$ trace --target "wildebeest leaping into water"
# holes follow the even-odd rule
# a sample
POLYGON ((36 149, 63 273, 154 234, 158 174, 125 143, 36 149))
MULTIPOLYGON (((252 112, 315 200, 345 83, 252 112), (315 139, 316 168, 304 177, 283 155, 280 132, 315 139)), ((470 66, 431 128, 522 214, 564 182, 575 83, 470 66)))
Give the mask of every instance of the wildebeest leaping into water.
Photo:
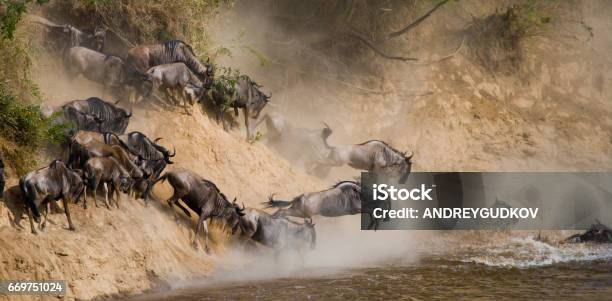
POLYGON ((321 191, 303 194, 296 197, 291 201, 275 200, 272 195, 267 202, 264 202, 265 208, 279 208, 272 216, 276 218, 291 216, 303 218, 310 218, 316 215, 328 217, 334 217, 364 213, 369 214, 371 221, 367 229, 378 228, 378 220, 373 218, 371 210, 362 210, 361 187, 359 183, 351 181, 344 181, 338 183, 329 189, 321 191))
POLYGON ((347 164, 353 168, 363 170, 399 176, 399 183, 405 183, 411 171, 413 154, 406 156, 406 154, 395 149, 383 141, 377 140, 371 140, 369 141, 355 145, 347 145, 335 147, 330 147, 330 152, 327 158, 321 162, 321 165, 341 166, 347 164))
POLYGON ((248 208, 244 212, 245 214, 242 218, 244 225, 244 229, 242 236, 250 239, 261 244, 275 249, 279 251, 285 249, 293 249, 299 252, 303 249, 314 249, 316 242, 316 233, 311 219, 306 219, 303 225, 284 218, 275 218, 266 212, 252 208, 248 208))
MULTIPOLYGON (((167 180, 174 190, 173 196, 167 200, 168 205, 172 208, 177 205, 190 217, 190 213, 178 202, 181 200, 192 210, 200 216, 196 226, 194 239, 192 243, 195 249, 198 245, 197 242, 199 230, 203 225, 205 234, 205 251, 209 254, 208 245, 208 230, 207 219, 211 218, 222 220, 231 230, 233 235, 238 228, 244 228, 240 217, 244 215, 244 205, 242 208, 234 202, 229 202, 226 197, 213 182, 207 180, 195 173, 189 170, 179 170, 177 171, 169 171, 159 178, 154 184, 158 182, 167 180)), ((178 218, 175 212, 175 218, 178 218)))

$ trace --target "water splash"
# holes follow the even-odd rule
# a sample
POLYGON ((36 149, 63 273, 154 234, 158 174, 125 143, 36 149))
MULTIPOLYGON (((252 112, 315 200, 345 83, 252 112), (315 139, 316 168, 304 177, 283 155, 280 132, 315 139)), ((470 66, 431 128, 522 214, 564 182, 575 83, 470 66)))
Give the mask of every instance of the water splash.
POLYGON ((498 267, 509 267, 524 268, 548 266, 559 263, 576 262, 581 262, 612 259, 612 246, 608 245, 580 244, 561 244, 555 245, 537 240, 532 236, 524 237, 512 237, 504 241, 498 241, 495 245, 488 244, 467 254, 467 258, 459 259, 463 262, 482 264, 487 266, 498 267))

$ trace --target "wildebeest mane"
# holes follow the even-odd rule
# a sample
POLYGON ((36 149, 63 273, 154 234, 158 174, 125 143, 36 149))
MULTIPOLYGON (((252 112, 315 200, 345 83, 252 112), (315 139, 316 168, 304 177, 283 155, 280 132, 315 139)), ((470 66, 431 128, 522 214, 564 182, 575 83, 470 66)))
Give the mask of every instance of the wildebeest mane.
POLYGON ((179 40, 172 40, 163 43, 161 57, 157 58, 156 61, 157 64, 167 64, 171 63, 182 62, 192 71, 196 74, 200 76, 206 76, 207 68, 197 59, 192 47, 188 44, 183 41, 179 40), (180 47, 182 44, 184 47, 180 47))
POLYGON ((159 154, 164 151, 156 144, 147 137, 142 132, 135 131, 128 134, 128 137, 135 134, 141 136, 142 140, 139 139, 138 143, 132 143, 129 140, 128 143, 129 151, 136 155, 137 155, 143 159, 150 160, 156 160, 164 158, 163 154, 159 154))
POLYGON ((405 160, 410 159, 406 156, 406 152, 400 151, 383 141, 374 139, 375 140, 370 140, 357 145, 365 145, 372 142, 378 142, 382 144, 384 146, 382 150, 382 153, 386 161, 390 163, 397 164, 403 164, 403 162, 397 162, 396 159, 397 159, 396 155, 402 156, 401 157, 405 160))
POLYGON ((339 188, 343 191, 348 189, 352 189, 348 186, 342 186, 345 184, 350 184, 358 186, 360 189, 361 187, 360 183, 359 183, 355 181, 343 180, 345 181, 340 181, 330 187, 330 189, 339 188))
POLYGON ((322 202, 332 201, 337 202, 344 204, 349 204, 357 200, 357 201, 361 200, 361 186, 355 182, 351 181, 341 181, 328 190, 321 192, 323 193, 322 202), (332 190, 338 188, 339 188, 341 193, 339 195, 335 195, 328 193, 332 190), (342 185, 344 184, 352 184, 350 185, 342 185))
POLYGON ((365 145, 372 142, 378 142, 382 144, 390 149, 395 152, 402 155, 403 156, 405 156, 406 152, 400 151, 396 149, 387 143, 386 142, 379 140, 373 139, 356 145, 365 145))
POLYGON ((128 118, 129 118, 124 110, 120 108, 97 97, 91 97, 86 100, 88 104, 90 110, 89 114, 93 115, 102 120, 100 130, 104 132, 116 132, 123 133, 123 132, 127 126, 128 118))

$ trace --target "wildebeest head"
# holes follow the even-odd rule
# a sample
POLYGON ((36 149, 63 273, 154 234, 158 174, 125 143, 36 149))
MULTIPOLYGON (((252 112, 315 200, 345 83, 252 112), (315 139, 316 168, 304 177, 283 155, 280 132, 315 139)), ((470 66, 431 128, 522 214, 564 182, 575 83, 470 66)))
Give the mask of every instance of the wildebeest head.
POLYGON ((171 153, 170 154, 169 150, 162 146, 156 143, 162 139, 161 137, 154 139, 154 143, 152 143, 155 148, 162 153, 167 164, 173 164, 173 163, 170 159, 170 158, 175 156, 176 154, 176 150, 174 146, 173 148, 173 152, 171 153))
POLYGON ((212 87, 215 71, 215 65, 212 63, 210 63, 210 59, 208 59, 205 65, 206 65, 206 71, 205 78, 201 79, 203 80, 203 86, 206 90, 210 90, 212 87))
MULTIPOLYGON (((244 231, 243 221, 241 217, 245 215, 243 212, 245 208, 244 203, 242 206, 238 205, 235 198, 232 203, 229 203, 229 206, 225 210, 224 217, 225 215, 225 220, 230 229, 232 234, 235 234, 239 228, 244 231)), ((224 198, 226 197, 223 194, 220 195, 224 198)))
POLYGON ((268 103, 271 96, 265 94, 258 89, 260 86, 253 82, 252 85, 253 85, 253 89, 255 93, 255 100, 253 104, 253 111, 255 112, 255 116, 251 116, 256 119, 259 118, 260 113, 267 104, 268 103))
POLYGON ((98 51, 99 52, 103 52, 105 45, 107 29, 103 27, 96 27, 94 31, 93 38, 94 50, 98 51))
POLYGON ((412 164, 411 160, 414 154, 411 152, 410 156, 406 156, 405 153, 402 153, 404 160, 400 166, 400 178, 399 183, 405 183, 411 171, 412 164))
POLYGON ((121 176, 119 180, 120 187, 119 188, 122 192, 127 193, 132 186, 133 181, 131 177, 121 176))

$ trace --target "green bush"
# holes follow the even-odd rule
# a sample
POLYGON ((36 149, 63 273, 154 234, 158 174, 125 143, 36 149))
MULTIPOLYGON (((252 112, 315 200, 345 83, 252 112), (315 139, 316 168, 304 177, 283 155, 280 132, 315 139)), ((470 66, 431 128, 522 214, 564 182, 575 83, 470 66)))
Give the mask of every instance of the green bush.
POLYGON ((67 125, 57 121, 57 114, 48 119, 42 115, 40 110, 40 106, 24 103, 11 94, 5 86, 0 85, 0 137, 9 143, 10 147, 5 145, 4 151, 7 158, 7 162, 15 168, 18 174, 22 174, 28 171, 36 165, 36 159, 35 155, 39 149, 49 144, 58 144, 62 142, 64 138, 64 133, 68 126, 67 125))

